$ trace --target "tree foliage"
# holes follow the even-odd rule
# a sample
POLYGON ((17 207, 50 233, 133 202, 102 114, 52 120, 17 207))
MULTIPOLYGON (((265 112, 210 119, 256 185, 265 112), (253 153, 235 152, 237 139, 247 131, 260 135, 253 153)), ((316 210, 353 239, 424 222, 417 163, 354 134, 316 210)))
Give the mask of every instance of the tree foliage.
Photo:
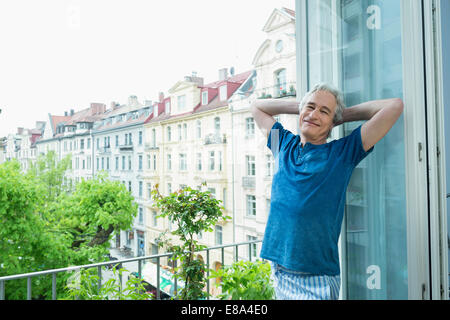
MULTIPOLYGON (((6 162, 0 165, 0 276, 17 274, 91 263, 105 260, 105 256, 109 248, 109 241, 116 232, 129 229, 138 210, 131 195, 121 183, 109 180, 103 175, 87 180, 83 180, 73 188, 66 178, 66 172, 70 165, 70 156, 58 162, 53 152, 39 158, 34 166, 26 173, 21 172, 19 163, 15 161, 6 162)), ((6 282, 6 299, 23 299, 26 295, 26 287, 25 280, 12 280, 6 282)), ((33 278, 33 298, 48 298, 51 294, 51 277, 33 278)), ((63 295, 67 276, 58 276, 58 291, 63 295)))
POLYGON ((175 261, 179 260, 181 264, 179 268, 175 268, 175 277, 183 281, 185 286, 177 293, 177 297, 184 300, 189 299, 199 299, 204 298, 207 294, 203 291, 206 281, 205 274, 206 268, 204 263, 200 260, 195 259, 194 252, 207 248, 194 239, 203 231, 212 232, 214 227, 218 221, 225 221, 232 218, 224 215, 222 211, 224 208, 220 205, 220 201, 211 196, 211 192, 207 191, 203 192, 189 187, 184 188, 172 193, 168 197, 163 197, 158 190, 158 184, 152 191, 152 195, 157 207, 161 209, 161 213, 158 217, 167 217, 177 227, 171 234, 177 236, 182 243, 178 245, 169 244, 169 251, 174 253, 172 260, 175 261))

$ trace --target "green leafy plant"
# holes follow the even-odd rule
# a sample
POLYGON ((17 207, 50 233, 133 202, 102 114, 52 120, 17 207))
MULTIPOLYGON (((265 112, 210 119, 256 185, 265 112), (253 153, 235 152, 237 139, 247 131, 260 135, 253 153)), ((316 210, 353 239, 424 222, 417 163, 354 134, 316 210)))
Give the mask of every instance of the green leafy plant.
MULTIPOLYGON (((98 176, 93 179, 83 180, 74 187, 68 188, 64 183, 70 157, 60 163, 51 152, 49 155, 40 157, 27 173, 23 173, 17 160, 0 163, 0 276, 4 276, 66 267, 70 265, 81 265, 105 260, 110 246, 109 241, 116 232, 129 229, 137 212, 137 207, 132 196, 120 182, 107 180, 105 176, 98 176)), ((32 277, 32 299, 50 299, 52 295, 52 278, 48 276, 32 277)), ((5 290, 5 299, 26 299, 26 279, 8 280, 5 290)), ((56 283, 58 296, 63 295, 67 276, 63 274, 58 274, 56 283)))
POLYGON ((84 269, 74 273, 68 282, 66 287, 68 294, 61 300, 152 300, 154 296, 146 291, 142 280, 130 274, 123 288, 120 282, 116 279, 123 276, 121 275, 128 270, 123 268, 119 269, 113 268, 113 277, 108 280, 98 288, 98 284, 99 278, 94 269, 84 269))
POLYGON ((177 228, 171 234, 178 237, 181 243, 176 245, 171 244, 168 240, 164 240, 159 244, 166 244, 169 251, 174 254, 170 260, 175 261, 180 260, 180 266, 174 268, 174 277, 183 281, 185 286, 176 293, 176 298, 181 299, 201 299, 206 297, 206 292, 202 291, 206 283, 205 273, 206 271, 205 264, 200 260, 195 259, 195 252, 206 248, 206 246, 200 244, 194 237, 205 231, 213 232, 213 226, 220 221, 225 221, 232 218, 226 215, 225 217, 222 211, 223 207, 219 205, 221 201, 211 196, 211 192, 198 190, 187 187, 172 193, 168 196, 164 197, 158 192, 158 184, 152 191, 152 195, 157 207, 161 209, 161 213, 158 217, 167 217, 177 228))
POLYGON ((256 262, 244 261, 239 261, 234 263, 230 266, 225 266, 217 271, 213 270, 210 270, 211 274, 210 278, 222 278, 219 285, 222 291, 218 298, 224 299, 239 300, 270 300, 274 298, 274 291, 270 277, 271 272, 270 265, 265 262, 257 260, 256 262))

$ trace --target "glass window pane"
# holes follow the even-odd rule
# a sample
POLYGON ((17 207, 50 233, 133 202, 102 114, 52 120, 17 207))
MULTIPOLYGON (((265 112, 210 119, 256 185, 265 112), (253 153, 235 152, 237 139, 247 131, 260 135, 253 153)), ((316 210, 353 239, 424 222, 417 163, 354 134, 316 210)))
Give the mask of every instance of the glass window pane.
MULTIPOLYGON (((346 275, 345 285, 348 299, 408 299, 406 212, 404 136, 403 114, 384 138, 376 144, 373 153, 363 160, 354 170, 347 189, 345 216, 346 228, 343 241, 345 269, 340 271, 346 275)), ((309 88, 319 81, 329 82, 340 88, 344 94, 345 104, 349 107, 365 101, 403 96, 400 0, 363 0, 359 1, 345 0, 338 1, 322 0, 308 2, 308 70, 309 88), (375 6, 375 10, 368 10, 370 6, 375 6)), ((344 123, 344 135, 348 135, 364 121, 344 123)))

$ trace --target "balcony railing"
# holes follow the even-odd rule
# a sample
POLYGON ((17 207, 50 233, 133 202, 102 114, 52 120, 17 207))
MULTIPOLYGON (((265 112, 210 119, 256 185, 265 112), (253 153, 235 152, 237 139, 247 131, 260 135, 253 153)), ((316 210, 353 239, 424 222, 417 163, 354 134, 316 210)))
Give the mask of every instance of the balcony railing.
POLYGON ((118 146, 120 151, 133 151, 133 145, 132 143, 130 144, 122 144, 118 146))
MULTIPOLYGON (((119 260, 107 261, 99 263, 48 270, 36 272, 21 274, 0 277, 0 300, 5 300, 5 287, 8 280, 27 279, 27 300, 32 300, 32 278, 43 276, 52 276, 52 300, 56 300, 57 293, 56 286, 56 276, 58 273, 78 271, 91 268, 97 268, 98 278, 98 287, 100 290, 102 283, 102 267, 110 266, 111 264, 118 265, 122 265, 126 263, 138 261, 138 269, 137 274, 139 279, 142 279, 142 272, 143 262, 147 260, 156 260, 156 299, 161 300, 161 286, 161 258, 171 257, 174 253, 166 253, 164 254, 160 254, 141 257, 137 257, 119 260)), ((262 240, 253 240, 251 241, 210 247, 196 252, 202 252, 206 251, 206 262, 207 278, 209 278, 210 262, 210 250, 221 250, 221 261, 223 267, 225 264, 225 248, 234 248, 233 260, 235 262, 239 260, 239 246, 248 246, 248 260, 251 261, 254 251, 253 245, 262 242, 262 240)), ((207 279, 207 293, 210 294, 210 281, 207 279)), ((175 280, 175 292, 177 289, 177 283, 175 280)), ((122 284, 122 279, 120 279, 120 283, 122 284)))
POLYGON ((221 135, 217 133, 213 134, 209 134, 204 137, 204 143, 205 145, 210 144, 219 144, 226 143, 226 136, 224 133, 221 137, 221 135))

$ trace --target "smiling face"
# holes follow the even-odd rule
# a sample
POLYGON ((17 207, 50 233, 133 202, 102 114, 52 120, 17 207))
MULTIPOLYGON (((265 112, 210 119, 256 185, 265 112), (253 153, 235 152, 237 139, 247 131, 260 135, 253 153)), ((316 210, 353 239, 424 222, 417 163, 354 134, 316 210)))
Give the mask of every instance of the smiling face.
POLYGON ((313 144, 321 144, 325 143, 329 133, 333 126, 334 125, 333 120, 336 108, 336 99, 333 94, 327 91, 316 91, 308 97, 300 113, 299 119, 299 123, 302 141, 304 143, 309 142, 313 144))

